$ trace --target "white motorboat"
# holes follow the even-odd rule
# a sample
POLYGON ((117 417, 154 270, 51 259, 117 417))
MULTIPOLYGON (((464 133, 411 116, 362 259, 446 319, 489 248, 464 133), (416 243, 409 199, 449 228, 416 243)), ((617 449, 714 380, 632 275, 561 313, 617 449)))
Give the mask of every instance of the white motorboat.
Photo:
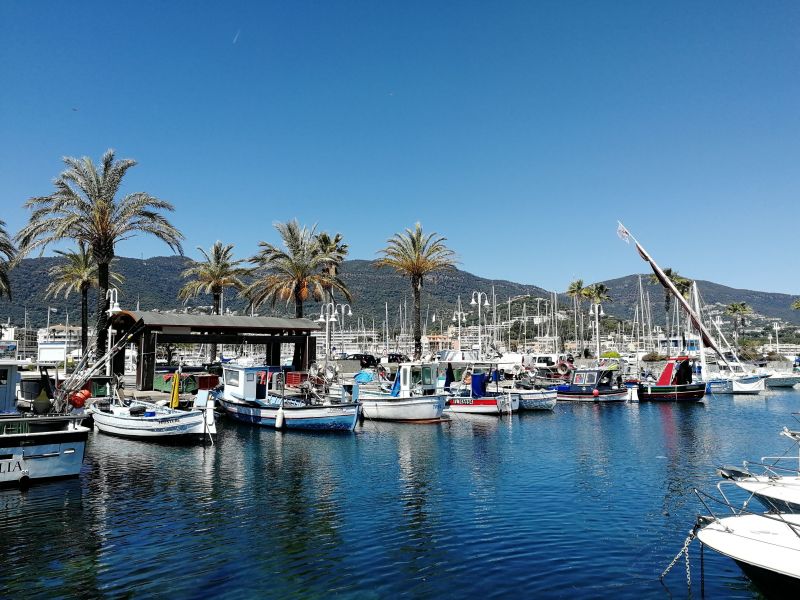
POLYGON ((700 517, 696 530, 697 538, 705 545, 720 553, 733 559, 755 584, 768 596, 794 598, 800 597, 800 514, 769 514, 739 513, 726 517, 700 517))
MULTIPOLYGON (((717 471, 726 481, 731 482, 754 497, 768 510, 775 512, 800 513, 800 455, 790 456, 788 452, 781 456, 775 457, 767 456, 761 458, 760 463, 745 462, 743 468, 727 466, 721 468, 717 471), (797 462, 791 467, 784 467, 780 463, 789 460, 797 462), (751 467, 757 467, 761 471, 755 472, 751 467)), ((781 434, 792 439, 800 448, 800 431, 794 431, 784 428, 781 434)), ((717 485, 721 492, 721 486, 717 485)))

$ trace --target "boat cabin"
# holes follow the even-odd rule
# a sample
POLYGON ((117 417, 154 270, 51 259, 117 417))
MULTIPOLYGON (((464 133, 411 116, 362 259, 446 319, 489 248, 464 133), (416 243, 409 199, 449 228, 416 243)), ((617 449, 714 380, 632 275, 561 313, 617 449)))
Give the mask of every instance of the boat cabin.
POLYGON ((223 366, 224 398, 231 400, 238 399, 266 399, 269 391, 281 392, 284 385, 284 379, 283 368, 279 366, 244 366, 228 363, 223 366))
POLYGON ((13 414, 17 413, 16 399, 16 391, 20 378, 18 372, 19 366, 28 364, 27 362, 7 359, 5 360, 0 360, 0 413, 7 414, 13 414))
POLYGON ((444 386, 444 373, 440 374, 440 368, 438 363, 402 363, 399 367, 392 389, 392 396, 406 397, 424 395, 432 395, 437 393, 437 389, 444 386))
POLYGON ((693 359, 688 356, 681 356, 674 358, 670 358, 664 369, 656 382, 656 386, 682 385, 689 384, 693 382, 694 363, 693 359))
POLYGON ((573 374, 570 385, 576 387, 594 389, 600 389, 617 387, 621 384, 617 379, 620 375, 619 371, 615 369, 597 368, 590 368, 586 369, 577 369, 573 374))

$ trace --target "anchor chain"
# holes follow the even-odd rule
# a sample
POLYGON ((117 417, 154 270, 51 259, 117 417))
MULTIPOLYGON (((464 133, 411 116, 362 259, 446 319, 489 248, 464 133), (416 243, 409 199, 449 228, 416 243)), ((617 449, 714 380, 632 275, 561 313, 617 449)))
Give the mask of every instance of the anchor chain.
POLYGON ((659 579, 663 580, 664 578, 677 563, 680 559, 681 555, 685 555, 686 570, 687 576, 687 582, 690 588, 691 586, 691 580, 689 556, 688 549, 696 534, 694 530, 692 530, 686 539, 682 548, 663 572, 660 576, 659 579))

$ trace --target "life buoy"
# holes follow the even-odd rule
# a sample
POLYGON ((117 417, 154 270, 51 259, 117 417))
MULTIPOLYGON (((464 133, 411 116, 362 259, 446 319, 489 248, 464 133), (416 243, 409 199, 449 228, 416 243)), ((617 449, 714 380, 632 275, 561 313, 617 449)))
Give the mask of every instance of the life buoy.
POLYGON ((565 363, 563 362, 559 362, 556 369, 559 375, 566 375, 569 371, 569 366, 565 363))

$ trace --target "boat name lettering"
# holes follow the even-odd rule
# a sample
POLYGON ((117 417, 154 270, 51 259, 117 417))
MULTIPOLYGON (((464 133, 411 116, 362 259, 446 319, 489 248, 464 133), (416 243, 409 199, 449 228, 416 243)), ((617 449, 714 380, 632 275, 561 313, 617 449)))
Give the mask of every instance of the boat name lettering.
POLYGON ((451 404, 470 405, 474 404, 471 398, 454 398, 452 399, 451 400, 451 404))
POLYGON ((9 461, 0 462, 0 474, 8 473, 12 473, 18 471, 22 471, 21 461, 15 460, 11 460, 9 461))

